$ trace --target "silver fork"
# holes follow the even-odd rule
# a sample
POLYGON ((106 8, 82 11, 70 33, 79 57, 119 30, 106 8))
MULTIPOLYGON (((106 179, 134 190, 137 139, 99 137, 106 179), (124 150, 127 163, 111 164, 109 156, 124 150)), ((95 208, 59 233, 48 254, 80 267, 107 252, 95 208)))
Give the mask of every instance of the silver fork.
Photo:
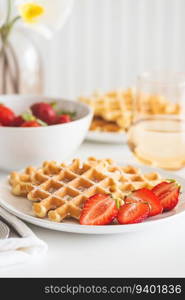
POLYGON ((10 229, 5 223, 0 220, 0 239, 4 239, 8 238, 10 233, 10 229))

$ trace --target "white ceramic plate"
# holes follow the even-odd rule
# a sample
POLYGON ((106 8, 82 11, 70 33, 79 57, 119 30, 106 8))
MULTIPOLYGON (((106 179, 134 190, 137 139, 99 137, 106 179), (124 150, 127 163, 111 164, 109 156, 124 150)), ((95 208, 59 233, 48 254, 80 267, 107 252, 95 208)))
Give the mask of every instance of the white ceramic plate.
POLYGON ((125 133, 115 133, 101 132, 97 132, 89 131, 86 137, 86 140, 97 142, 109 143, 118 144, 122 144, 127 142, 127 138, 125 133))
MULTIPOLYGON (((72 220, 68 220, 62 223, 58 223, 52 222, 46 219, 40 219, 35 217, 32 211, 31 206, 31 202, 25 198, 17 197, 13 196, 10 192, 10 187, 8 183, 7 177, 3 179, 0 183, 0 205, 11 213, 15 215, 21 219, 33 224, 46 228, 60 231, 77 233, 94 234, 107 234, 122 233, 136 231, 140 231, 146 229, 150 226, 154 226, 158 225, 162 226, 163 223, 174 221, 182 216, 184 217, 185 209, 185 179, 175 175, 173 173, 162 171, 156 170, 165 178, 174 178, 180 183, 182 187, 182 191, 179 203, 175 209, 167 213, 162 214, 154 217, 148 218, 145 222, 137 224, 125 225, 92 226, 79 225, 79 223, 72 220)), ((149 172, 157 169, 153 169, 148 167, 140 167, 141 170, 145 172, 149 172)), ((120 165, 124 165, 123 163, 120 165)))
POLYGON ((8 238, 9 234, 10 231, 8 226, 4 223, 0 221, 0 239, 3 239, 8 238))

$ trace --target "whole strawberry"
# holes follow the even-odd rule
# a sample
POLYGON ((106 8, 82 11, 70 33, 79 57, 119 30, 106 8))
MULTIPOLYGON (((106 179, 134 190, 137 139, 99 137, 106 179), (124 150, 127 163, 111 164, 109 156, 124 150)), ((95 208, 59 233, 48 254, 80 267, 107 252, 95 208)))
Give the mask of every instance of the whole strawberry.
POLYGON ((9 108, 2 104, 0 104, 0 122, 2 125, 3 126, 11 126, 12 123, 15 117, 15 115, 13 111, 9 108))
POLYGON ((72 121, 71 117, 67 114, 63 114, 58 116, 57 117, 57 118, 55 122, 57 123, 55 124, 61 124, 68 123, 72 121))
POLYGON ((19 127, 25 122, 24 118, 20 115, 18 116, 16 116, 13 121, 11 125, 11 126, 15 127, 19 127))
POLYGON ((36 103, 31 106, 31 110, 34 116, 39 119, 50 125, 54 123, 56 119, 56 113, 53 108, 49 103, 41 102, 40 103, 36 103))

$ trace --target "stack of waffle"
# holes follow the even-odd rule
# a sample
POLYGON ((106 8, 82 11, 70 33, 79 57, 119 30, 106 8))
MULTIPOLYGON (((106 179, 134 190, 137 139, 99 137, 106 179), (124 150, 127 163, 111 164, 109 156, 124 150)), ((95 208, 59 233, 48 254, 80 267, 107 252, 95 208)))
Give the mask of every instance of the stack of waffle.
POLYGON ((94 93, 91 97, 80 97, 79 100, 84 103, 88 104, 94 111, 94 118, 90 130, 95 131, 114 132, 125 131, 129 127, 131 123, 131 119, 133 100, 133 90, 129 89, 125 91, 112 91, 105 94, 94 93))
POLYGON ((23 196, 33 202, 33 211, 36 216, 42 218, 48 217, 51 221, 60 222, 67 218, 79 219, 84 202, 91 196, 97 193, 107 193, 111 195, 122 203, 124 199, 124 197, 134 190, 139 188, 146 187, 151 188, 161 181, 161 176, 157 173, 142 174, 140 170, 132 166, 119 167, 115 162, 110 159, 101 159, 99 160, 92 157, 83 162, 79 159, 74 159, 71 164, 59 164, 52 161, 43 163, 42 167, 36 169, 31 167, 28 168, 22 173, 13 172, 10 176, 10 184, 12 187, 12 193, 17 196, 23 196))
POLYGON ((143 93, 137 94, 137 101, 134 101, 135 94, 133 89, 128 89, 124 91, 112 91, 104 94, 96 93, 89 97, 80 97, 79 100, 84 103, 88 104, 94 111, 94 117, 91 126, 90 130, 94 131, 113 132, 127 131, 131 124, 133 116, 133 108, 137 110, 138 113, 150 115, 169 114, 180 114, 180 107, 178 103, 174 103, 159 95, 148 95, 143 93))

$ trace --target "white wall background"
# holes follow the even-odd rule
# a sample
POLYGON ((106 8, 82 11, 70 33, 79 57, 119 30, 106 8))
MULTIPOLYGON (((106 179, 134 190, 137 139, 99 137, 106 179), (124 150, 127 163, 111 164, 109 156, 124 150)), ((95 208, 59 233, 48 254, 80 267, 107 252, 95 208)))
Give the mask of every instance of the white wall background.
POLYGON ((45 56, 46 66, 46 86, 45 93, 52 95, 73 98, 83 94, 91 93, 95 88, 106 90, 119 87, 125 87, 134 83, 137 75, 144 70, 159 69, 170 69, 178 71, 185 71, 185 0, 75 0, 75 6, 72 14, 68 22, 60 33, 59 32, 51 42, 44 44, 43 51, 45 56))

